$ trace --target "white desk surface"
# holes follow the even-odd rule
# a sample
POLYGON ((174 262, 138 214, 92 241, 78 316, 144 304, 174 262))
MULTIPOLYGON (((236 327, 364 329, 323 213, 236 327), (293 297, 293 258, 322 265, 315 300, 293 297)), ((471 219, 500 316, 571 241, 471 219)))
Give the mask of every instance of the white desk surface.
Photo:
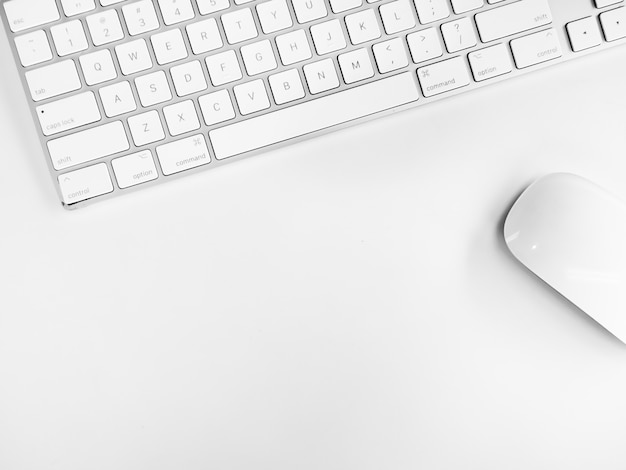
POLYGON ((123 470, 294 470, 435 470, 626 469, 626 347, 521 267, 509 256, 501 236, 502 219, 516 195, 537 177, 557 170, 584 175, 626 199, 626 46, 596 54, 488 88, 81 209, 65 212, 57 201, 5 40, 0 40, 0 120, 2 170, 0 180, 0 469, 123 470))

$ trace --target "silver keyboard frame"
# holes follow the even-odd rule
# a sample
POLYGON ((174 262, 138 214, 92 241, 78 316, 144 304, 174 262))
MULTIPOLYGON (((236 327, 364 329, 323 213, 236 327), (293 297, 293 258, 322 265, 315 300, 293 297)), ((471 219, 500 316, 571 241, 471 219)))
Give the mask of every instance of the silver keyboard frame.
MULTIPOLYGON (((98 105, 103 118, 98 122, 47 137, 43 136, 35 110, 42 102, 32 102, 25 79, 25 71, 38 67, 24 68, 20 63, 13 37, 30 31, 11 33, 4 9, 0 7, 0 15, 14 58, 32 116, 58 196, 66 209, 74 209, 126 193, 144 189, 149 186, 240 160, 277 148, 304 141, 313 136, 321 135, 394 113, 451 97, 558 64, 571 59, 581 57, 626 43, 626 39, 610 42, 604 40, 600 46, 576 53, 572 51, 565 27, 567 23, 617 8, 626 7, 624 3, 597 9, 591 0, 549 0, 554 21, 549 25, 486 43, 479 41, 475 47, 452 54, 445 52, 441 57, 417 64, 413 63, 407 46, 408 67, 382 75, 374 65, 374 77, 346 86, 340 79, 340 87, 313 96, 308 92, 302 70, 303 65, 331 56, 341 78, 336 56, 367 46, 373 64, 377 64, 371 50, 373 44, 398 37, 406 38, 407 34, 434 27, 440 30, 440 25, 452 21, 456 18, 473 17, 477 13, 522 0, 508 0, 455 16, 452 8, 450 17, 424 25, 417 23, 415 28, 386 36, 379 13, 376 14, 382 34, 380 38, 355 46, 348 41, 347 48, 322 56, 316 56, 310 31, 312 25, 348 15, 369 7, 377 9, 381 5, 394 0, 384 0, 334 15, 326 0, 329 15, 323 18, 304 24, 297 23, 293 7, 287 0, 295 24, 291 27, 268 35, 263 34, 256 13, 254 17, 260 36, 234 45, 226 43, 220 49, 197 55, 193 54, 187 35, 183 31, 183 37, 189 53, 186 59, 163 65, 157 63, 152 49, 148 47, 154 65, 151 69, 128 76, 121 74, 118 62, 114 60, 118 78, 93 87, 85 86, 81 68, 77 67, 83 85, 81 89, 44 101, 48 102, 131 79, 144 74, 164 69, 173 95, 173 100, 146 108, 141 107, 136 88, 132 87, 138 107, 136 111, 107 119, 97 93, 98 105), (207 131, 339 92, 402 73, 410 70, 419 92, 419 100, 370 115, 222 160, 216 160, 207 131), (511 40, 551 28, 557 31, 563 53, 562 57, 521 70, 516 68, 510 73, 480 82, 472 81, 468 86, 427 98, 422 93, 415 71, 419 68, 458 56, 464 57, 470 76, 474 78, 466 58, 471 52, 501 43, 509 44, 511 40), (312 51, 311 59, 287 66, 281 64, 275 42, 271 41, 279 68, 248 78, 242 65, 243 79, 218 87, 209 86, 206 90, 178 98, 168 69, 179 64, 195 60, 203 62, 205 57, 231 49, 235 50, 239 60, 243 64, 239 49, 243 46, 266 38, 271 39, 297 29, 305 29, 312 51), (121 119, 129 138, 130 150, 58 171, 53 168, 46 145, 49 140, 121 119), (233 86, 246 82, 246 78, 263 79, 272 105, 269 109, 243 117, 238 113, 234 119, 212 126, 205 126, 197 101, 197 97, 226 88, 233 100, 233 86), (190 99, 194 101, 201 125, 200 129, 171 138, 165 125, 166 139, 140 147, 135 146, 128 128, 127 117, 157 109, 164 124, 163 107, 190 99), (63 203, 57 177, 62 174, 105 161, 114 186, 113 192, 68 205, 63 203), (201 133, 205 136, 211 156, 211 163, 167 176, 162 174, 155 147, 201 133), (113 159, 147 149, 151 150, 159 176, 157 179, 124 189, 119 188, 110 163, 113 159), (306 94, 304 98, 282 105, 274 105, 267 81, 267 76, 294 68, 299 70, 306 94)), ((196 15, 194 19, 170 26, 165 26, 156 0, 153 0, 161 28, 140 35, 129 36, 120 8, 129 2, 123 2, 107 7, 100 7, 98 0, 96 10, 69 18, 65 17, 60 2, 56 0, 61 17, 58 21, 31 30, 44 29, 49 36, 49 28, 69 20, 80 19, 83 23, 89 41, 89 35, 84 18, 97 11, 118 8, 125 39, 95 48, 91 42, 88 49, 68 56, 56 57, 40 65, 44 66, 69 59, 77 60, 80 55, 107 48, 115 58, 114 46, 143 37, 150 45, 149 36, 174 28, 183 30, 188 24, 242 8, 249 8, 262 1, 238 5, 232 3, 230 8, 208 15, 200 16, 196 3, 192 2, 196 15)), ((218 19, 219 32, 225 37, 222 25, 218 19)), ((349 38, 344 22, 341 21, 344 33, 349 38)))

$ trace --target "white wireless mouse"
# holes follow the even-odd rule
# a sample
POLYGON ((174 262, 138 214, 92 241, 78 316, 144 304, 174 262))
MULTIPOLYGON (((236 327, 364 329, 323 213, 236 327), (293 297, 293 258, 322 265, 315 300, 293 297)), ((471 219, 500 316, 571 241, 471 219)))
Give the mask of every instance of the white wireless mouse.
POLYGON ((605 190, 581 177, 565 173, 555 173, 541 178, 529 186, 512 206, 504 225, 504 235, 507 246, 515 257, 531 271, 626 344, 626 205, 605 190))

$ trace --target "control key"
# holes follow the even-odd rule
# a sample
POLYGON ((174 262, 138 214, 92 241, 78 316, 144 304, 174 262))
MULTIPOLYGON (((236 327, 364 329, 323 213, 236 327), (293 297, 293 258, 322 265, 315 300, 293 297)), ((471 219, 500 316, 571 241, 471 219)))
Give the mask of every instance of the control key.
POLYGON ((57 176, 63 198, 64 204, 71 204, 105 194, 113 191, 113 185, 106 164, 101 163, 87 167, 57 176))

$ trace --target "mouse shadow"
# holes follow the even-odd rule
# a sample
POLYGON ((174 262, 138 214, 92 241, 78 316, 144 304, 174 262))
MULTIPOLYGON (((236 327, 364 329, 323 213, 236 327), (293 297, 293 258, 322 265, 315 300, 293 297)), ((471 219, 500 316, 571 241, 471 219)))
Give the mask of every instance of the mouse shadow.
POLYGON ((530 274, 529 278, 538 288, 543 290, 553 297, 570 311, 580 321, 588 325, 624 349, 626 349, 626 345, 608 330, 603 326, 564 296, 517 259, 509 249, 504 237, 504 228, 509 212, 517 200, 529 185, 527 185, 513 197, 509 201, 503 210, 495 228, 499 247, 511 261, 530 274))

